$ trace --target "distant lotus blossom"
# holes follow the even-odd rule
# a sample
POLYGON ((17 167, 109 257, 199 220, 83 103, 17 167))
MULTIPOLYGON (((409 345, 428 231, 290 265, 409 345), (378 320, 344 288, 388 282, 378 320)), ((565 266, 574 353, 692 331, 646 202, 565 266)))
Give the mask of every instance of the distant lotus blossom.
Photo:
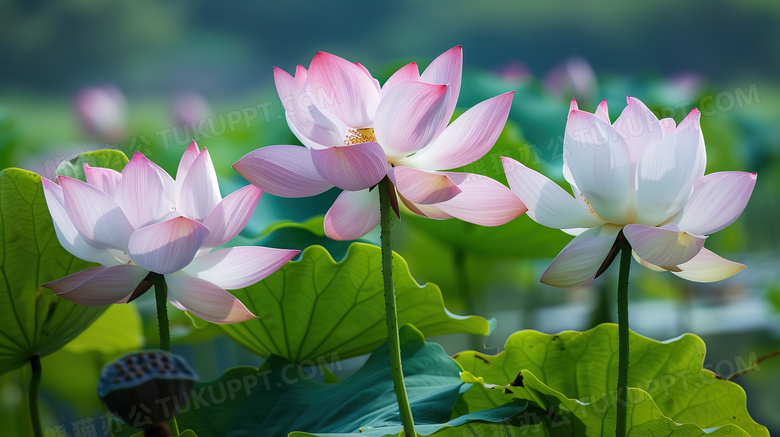
POLYGON ((574 194, 574 198, 546 177, 509 158, 502 158, 511 189, 528 207, 528 215, 538 223, 576 236, 557 256, 541 277, 541 283, 559 287, 570 287, 592 280, 607 259, 620 232, 630 243, 635 258, 644 266, 656 271, 669 271, 685 279, 698 282, 711 282, 725 279, 744 269, 744 265, 724 259, 703 247, 707 235, 727 227, 740 216, 750 197, 756 181, 756 173, 732 171, 711 173, 705 176, 706 152, 699 121, 700 113, 696 108, 677 126, 672 118, 659 119, 639 100, 629 97, 627 106, 614 124, 610 124, 606 101, 602 101, 594 114, 579 110, 573 100, 566 125, 563 173, 574 194))
POLYGON ((177 95, 173 100, 173 113, 176 125, 183 126, 198 122, 212 116, 212 111, 211 107, 206 99, 198 93, 190 92, 177 95))
POLYGON ((532 77, 531 71, 526 64, 518 61, 512 61, 498 68, 496 72, 502 79, 513 81, 523 81, 532 77))
POLYGON ((98 140, 113 143, 120 141, 125 133, 127 114, 127 107, 125 97, 117 87, 112 85, 82 88, 78 93, 75 99, 75 107, 80 123, 84 129, 98 140))
POLYGON ((460 89, 462 64, 462 49, 458 46, 438 56, 421 75, 414 61, 399 69, 381 86, 362 65, 322 52, 316 54, 308 70, 299 65, 294 77, 279 68, 274 69, 276 87, 285 109, 288 126, 305 147, 282 145, 264 147, 249 153, 235 164, 234 168, 256 186, 272 194, 285 197, 305 197, 319 194, 335 186, 343 190, 325 217, 325 232, 333 239, 357 239, 378 225, 380 213, 378 191, 371 189, 386 176, 391 180, 401 201, 415 214, 436 219, 457 218, 481 225, 494 226, 506 223, 524 212, 526 208, 505 186, 485 176, 456 172, 439 172, 470 164, 485 155, 495 143, 505 124, 514 92, 506 93, 480 103, 449 124, 455 109, 460 89))
POLYGON ((557 96, 572 95, 579 99, 589 101, 598 92, 598 83, 596 75, 591 65, 586 59, 579 57, 572 57, 565 60, 551 69, 544 77, 543 82, 548 91, 557 96))
POLYGON ((707 99, 701 97, 706 80, 706 77, 698 73, 688 72, 674 75, 667 78, 657 85, 658 88, 659 100, 666 103, 664 108, 667 113, 674 110, 675 106, 674 102, 689 101, 695 101, 701 98, 702 99, 699 103, 702 107, 702 111, 707 114, 708 104, 707 99))
POLYGON ((250 185, 222 198, 209 152, 192 142, 181 159, 175 179, 140 153, 136 153, 121 173, 104 168, 84 166, 87 182, 60 175, 59 185, 43 178, 44 193, 60 244, 75 257, 102 264, 43 285, 64 298, 84 305, 102 305, 127 302, 150 272, 164 275, 168 286, 168 299, 172 304, 205 320, 216 323, 235 323, 256 317, 227 290, 244 288, 268 276, 296 255, 299 251, 250 246, 212 250, 238 235, 251 217, 262 193, 260 189, 250 185))

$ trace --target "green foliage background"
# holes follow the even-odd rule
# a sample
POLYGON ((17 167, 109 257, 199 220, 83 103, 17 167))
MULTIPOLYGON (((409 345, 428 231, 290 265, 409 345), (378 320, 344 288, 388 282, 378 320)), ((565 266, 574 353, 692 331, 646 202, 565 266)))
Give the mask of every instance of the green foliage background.
MULTIPOLYGON (((364 64, 383 81, 396 67, 415 59, 423 68, 432 57, 457 44, 464 44, 465 70, 458 113, 480 101, 511 89, 517 90, 509 123, 491 154, 462 170, 487 174, 502 180, 499 156, 511 156, 561 181, 561 142, 569 100, 576 95, 581 108, 593 111, 602 97, 608 99, 612 120, 621 113, 626 93, 641 99, 659 114, 681 120, 694 105, 700 108, 708 156, 707 173, 726 170, 757 171, 759 176, 752 200, 737 223, 707 239, 707 247, 749 267, 730 281, 702 286, 634 267, 631 280, 632 328, 660 340, 691 331, 707 341, 706 367, 725 376, 756 357, 780 348, 777 262, 780 258, 780 129, 776 119, 780 109, 780 57, 773 56, 780 26, 780 7, 776 2, 754 1, 733 4, 704 2, 629 5, 611 0, 579 5, 533 4, 499 1, 476 4, 403 1, 376 15, 343 1, 294 7, 281 3, 148 1, 121 3, 98 1, 0 2, 0 169, 19 167, 53 179, 58 172, 80 176, 80 153, 113 147, 130 156, 139 150, 172 173, 191 138, 210 149, 225 195, 246 184, 229 166, 257 146, 298 143, 288 129, 272 81, 272 65, 291 71, 297 63, 306 65, 317 50, 325 50, 364 64), (73 111, 72 98, 79 87, 114 82, 127 93, 128 113, 126 135, 110 145, 83 132, 73 111), (552 67, 575 53, 589 59, 597 78, 583 93, 569 85, 559 92, 542 79, 552 67), (172 96, 183 91, 201 92, 213 107, 201 130, 177 125, 172 116, 172 96)), ((611 304, 615 271, 586 289, 559 291, 538 284, 538 276, 570 237, 542 227, 525 217, 491 230, 454 221, 436 222, 406 215, 394 226, 395 248, 408 266, 407 285, 431 283, 417 291, 435 296, 437 311, 482 316, 453 324, 472 325, 467 332, 436 338, 451 355, 470 348, 485 357, 511 348, 503 342, 519 329, 584 330, 615 317, 611 304), (486 341, 482 335, 491 317, 499 322, 486 341)), ((45 353, 43 390, 44 429, 61 425, 72 435, 75 421, 90 417, 100 426, 102 411, 91 384, 101 366, 127 350, 155 346, 157 334, 152 302, 146 295, 135 304, 88 316, 98 322, 57 351, 79 329, 44 331, 39 324, 21 328, 39 339, 0 357, 0 409, 0 428, 12 435, 28 435, 25 387, 29 377, 25 356, 38 351, 45 353)), ((337 194, 335 190, 311 199, 280 199, 265 193, 247 230, 232 243, 301 248, 323 245, 335 262, 345 262, 351 242, 331 242, 319 232, 323 215, 337 194)), ((185 314, 172 309, 174 349, 193 363, 205 380, 215 379, 238 364, 259 367, 270 351, 260 351, 245 338, 241 347, 227 339, 220 327, 194 322, 185 314)), ((26 274, 22 268, 45 264, 52 278, 87 266, 75 260, 68 270, 53 272, 67 254, 38 250, 3 259, 8 275, 24 285, 13 289, 45 316, 55 300, 26 274)), ((756 422, 780 433, 780 419, 776 414, 780 376, 778 361, 768 360, 755 372, 735 380, 747 390, 748 409, 756 422)), ((2 181, 3 210, 25 208, 42 217, 42 203, 35 176, 21 170, 4 170, 2 181), (26 197, 9 194, 5 188, 28 184, 26 197)), ((444 431, 458 435, 502 432, 509 425, 470 424, 444 431)), ((578 395, 545 380, 538 370, 531 370, 540 383, 567 396, 578 395)), ((238 294, 262 310, 266 296, 253 300, 260 287, 238 294)), ((363 366, 359 358, 346 362, 336 377, 343 377, 363 366)), ((21 235, 18 223, 4 217, 5 236, 21 235)), ((15 336, 16 324, 2 324, 0 333, 15 336)), ((358 351, 367 353, 379 344, 371 337, 358 351)), ((362 243, 376 243, 377 235, 369 234, 362 243)), ((59 300, 55 314, 70 303, 59 300)))

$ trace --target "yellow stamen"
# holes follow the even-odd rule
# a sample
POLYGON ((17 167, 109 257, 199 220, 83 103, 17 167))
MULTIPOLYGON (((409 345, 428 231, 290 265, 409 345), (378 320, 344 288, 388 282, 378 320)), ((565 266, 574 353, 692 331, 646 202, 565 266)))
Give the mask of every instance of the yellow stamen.
POLYGON ((589 212, 595 216, 598 217, 594 210, 593 209, 589 201, 584 197, 582 193, 579 193, 579 195, 587 205, 589 208, 589 212))
POLYGON ((345 141, 344 140, 345 145, 352 145, 360 143, 369 142, 375 142, 376 140, 373 128, 363 128, 359 129, 349 129, 345 141))

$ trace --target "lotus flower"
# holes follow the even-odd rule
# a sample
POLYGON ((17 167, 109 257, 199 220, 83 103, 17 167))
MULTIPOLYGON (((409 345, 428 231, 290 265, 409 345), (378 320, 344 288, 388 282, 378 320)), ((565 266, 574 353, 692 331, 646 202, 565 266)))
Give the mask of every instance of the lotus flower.
POLYGON ((546 74, 543 80, 544 85, 548 92, 556 96, 560 97, 566 94, 573 95, 579 98, 588 100, 598 91, 598 83, 596 75, 591 65, 586 59, 576 56, 567 59, 557 65, 546 74))
POLYGON ((74 256, 103 265, 82 271, 43 285, 66 299, 85 305, 101 305, 128 302, 139 284, 152 272, 165 275, 169 301, 175 306, 213 323, 235 323, 256 317, 227 290, 244 288, 268 276, 297 254, 298 250, 285 250, 251 246, 212 250, 230 240, 242 230, 253 214, 262 192, 251 184, 222 199, 210 154, 192 142, 181 158, 175 180, 140 153, 136 153, 121 173, 105 168, 84 166, 87 183, 60 175, 59 185, 43 178, 44 193, 60 244, 74 256))
POLYGON ((180 126, 187 126, 208 118, 212 116, 213 112, 208 102, 204 97, 197 93, 191 92, 178 94, 173 100, 173 114, 176 124, 180 126))
POLYGON ((706 156, 699 111, 695 107, 678 126, 671 117, 659 120, 640 100, 628 97, 628 105, 614 124, 610 124, 606 101, 602 101, 594 114, 579 110, 573 100, 566 125, 563 174, 573 191, 574 198, 546 177, 509 158, 502 158, 511 190, 529 207, 528 214, 536 222, 577 236, 562 250, 543 274, 540 282, 557 287, 570 287, 589 281, 606 268, 616 252, 612 250, 619 235, 628 240, 639 264, 656 271, 669 271, 682 278, 698 282, 713 282, 727 278, 744 269, 744 265, 724 259, 703 247, 706 236, 728 226, 738 218, 749 200, 756 180, 756 173, 729 171, 704 175, 706 156))
POLYGON ((75 99, 75 109, 83 128, 89 133, 101 141, 114 142, 119 141, 124 134, 126 122, 126 101, 124 95, 116 86, 110 85, 95 87, 89 87, 81 89, 75 99))
POLYGON ((325 231, 330 238, 343 240, 360 238, 379 223, 379 203, 377 190, 369 190, 386 176, 390 178, 401 201, 415 214, 436 219, 457 218, 481 225, 494 226, 506 223, 524 212, 526 208, 505 186, 487 177, 466 173, 437 171, 464 166, 482 157, 493 146, 505 124, 514 92, 503 94, 476 105, 448 126, 456 105, 461 83, 462 51, 459 45, 437 57, 421 75, 414 61, 399 69, 381 86, 362 65, 322 52, 316 54, 308 70, 299 65, 294 77, 278 68, 274 69, 276 87, 285 109, 288 125, 305 147, 286 145, 268 146, 249 153, 233 165, 237 171, 262 190, 283 197, 306 197, 319 194, 335 186, 343 190, 325 217, 325 231))

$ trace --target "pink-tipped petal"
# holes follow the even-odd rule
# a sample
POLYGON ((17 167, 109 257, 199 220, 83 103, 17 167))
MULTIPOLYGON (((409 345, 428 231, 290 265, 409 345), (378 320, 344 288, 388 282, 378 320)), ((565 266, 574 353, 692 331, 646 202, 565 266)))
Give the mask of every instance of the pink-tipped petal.
POLYGON ((367 68, 358 62, 354 62, 354 66, 355 65, 365 74, 371 79, 377 91, 379 92, 381 91, 381 87, 378 80, 373 77, 367 68))
POLYGON ((314 166, 310 150, 304 147, 285 145, 263 147, 250 152, 235 163, 232 167, 250 182, 264 191, 273 195, 284 197, 307 197, 319 194, 333 187, 333 185, 321 177, 314 166))
POLYGON ((443 170, 465 166, 483 157, 493 146, 504 128, 511 106, 514 92, 509 92, 482 102, 473 107, 460 116, 427 146, 415 154, 401 162, 420 168, 443 170))
POLYGON ((328 237, 335 240, 352 240, 362 237, 377 226, 380 220, 379 197, 377 189, 367 190, 357 191, 345 191, 340 194, 325 216, 324 223, 324 229, 328 237))
POLYGON ((379 93, 373 80, 361 68, 346 60, 325 52, 319 52, 314 57, 308 71, 308 89, 318 96, 324 96, 329 97, 316 103, 318 107, 336 115, 348 126, 355 129, 371 127, 374 116, 379 100, 379 93))
POLYGON ((576 286, 592 280, 605 260, 615 241, 616 233, 612 229, 599 227, 590 229, 575 237, 556 257, 541 276, 540 282, 550 286, 563 288, 576 286))
POLYGON ((732 224, 741 214, 751 196, 757 177, 756 173, 738 172, 717 172, 706 175, 695 182, 692 194, 686 205, 678 222, 678 226, 682 229, 693 234, 706 235, 716 232, 732 224))
POLYGON ((668 136, 676 130, 676 123, 674 119, 672 118, 664 118, 660 120, 659 119, 660 126, 661 125, 664 136, 668 136))
POLYGON ((746 268, 743 264, 730 261, 721 257, 703 247, 702 250, 693 258, 689 261, 677 266, 681 271, 672 271, 672 273, 684 279, 695 282, 701 282, 706 283, 719 281, 730 277, 746 268))
POLYGON ((649 263, 662 267, 675 266, 686 262, 693 258, 703 248, 705 237, 694 235, 680 230, 674 225, 666 225, 660 228, 636 224, 629 224, 624 227, 623 231, 625 236, 638 256, 649 263))
POLYGON ((576 110, 580 109, 579 108, 575 98, 572 98, 571 102, 570 103, 569 112, 576 110))
POLYGON ((242 231, 252 217, 263 191, 253 185, 249 185, 232 193, 223 199, 206 218, 203 223, 210 231, 209 235, 203 244, 204 247, 217 247, 229 241, 242 231))
POLYGON ((627 99, 627 105, 619 117, 615 120, 614 127, 624 140, 629 150, 632 163, 637 163, 641 156, 647 145, 655 141, 660 141, 663 137, 663 129, 659 122, 657 117, 650 111, 644 103, 637 99, 629 96, 627 99))
POLYGON ((181 185, 195 160, 199 156, 200 152, 195 141, 193 139, 189 144, 180 160, 177 170, 176 177, 176 183, 177 187, 176 189, 177 197, 181 185))
POLYGON ((608 109, 608 105, 606 99, 603 99, 598 106, 595 112, 595 115, 606 122, 606 123, 610 123, 610 121, 608 109))
POLYGON ((463 59, 462 50, 462 46, 459 45, 443 53, 431 62, 421 75, 420 81, 432 84, 449 85, 450 91, 449 100, 444 119, 438 130, 439 133, 445 128, 451 119, 457 103, 461 86, 463 59))
POLYGON ((689 124, 658 141, 654 141, 647 146, 637 166, 637 187, 636 191, 637 205, 637 215, 636 222, 653 226, 665 222, 684 207, 688 201, 695 181, 701 177, 702 164, 706 157, 703 147, 699 142, 700 132, 697 124, 689 124))
POLYGON ((545 226, 558 229, 581 228, 589 228, 601 225, 603 222, 581 206, 579 202, 551 180, 539 173, 510 158, 501 157, 508 182, 513 193, 518 196, 528 209, 527 214, 535 221, 545 226))
POLYGON ((170 189, 160 175, 165 172, 139 152, 137 152, 123 170, 121 180, 117 186, 114 197, 124 212, 133 227, 137 229, 160 220, 175 209, 173 200, 168 197, 167 189, 170 189))
POLYGON ((50 213, 58 240, 65 250, 77 257, 85 260, 98 263, 109 266, 119 264, 118 260, 105 249, 100 249, 93 247, 79 234, 68 215, 64 205, 64 199, 61 187, 45 178, 42 178, 45 199, 50 213))
POLYGON ((344 190, 356 191, 371 187, 379 182, 386 174, 388 169, 387 158, 381 146, 375 142, 365 142, 356 144, 311 150, 311 158, 316 171, 329 183, 344 190))
POLYGON ((177 201, 177 206, 181 213, 192 219, 199 220, 205 219, 222 200, 215 169, 208 151, 204 148, 195 160, 189 170, 182 184, 177 201))
POLYGON ((301 85, 286 72, 278 68, 274 68, 274 78, 278 94, 285 111, 285 115, 289 125, 297 137, 308 147, 332 146, 342 143, 341 128, 322 112, 317 106, 327 102, 327 95, 308 89, 304 90, 301 85))
POLYGON ((43 286, 49 288, 56 294, 75 303, 86 305, 95 306, 126 302, 136 287, 145 277, 149 272, 141 267, 132 265, 119 265, 111 267, 100 266, 78 272, 61 279, 44 284, 43 286))
POLYGON ((208 281, 193 277, 181 275, 167 275, 166 279, 169 295, 169 301, 179 308, 187 310, 196 316, 211 323, 224 324, 243 322, 258 317, 253 314, 234 296, 220 287, 208 281))
POLYGON ((76 179, 60 176, 59 180, 62 188, 65 208, 71 221, 80 234, 91 246, 102 249, 113 248, 126 251, 129 238, 134 229, 120 206, 109 196, 100 189, 76 179))
POLYGON ((380 97, 383 98, 390 89, 399 83, 407 80, 418 81, 420 80, 420 76, 418 66, 415 62, 411 62, 398 70, 389 78, 382 87, 380 93, 380 97))
POLYGON ((617 224, 628 223, 627 206, 629 191, 632 187, 630 176, 631 170, 628 149, 622 138, 609 124, 593 114, 576 110, 569 113, 564 136, 564 173, 569 172, 578 189, 595 213, 605 221, 617 224))
POLYGON ((450 200, 432 205, 443 212, 461 220, 484 226, 497 226, 502 225, 516 218, 528 210, 521 200, 504 185, 488 177, 474 174, 446 172, 449 177, 455 182, 462 192, 450 200))
POLYGON ((136 264, 156 273, 167 274, 180 270, 191 262, 209 234, 209 229, 197 221, 184 217, 179 217, 148 226, 138 230, 132 234, 129 240, 129 253, 131 258, 136 264))
POLYGON ((265 278, 280 268, 288 261, 297 255, 301 251, 251 246, 241 246, 218 250, 195 258, 188 266, 183 269, 182 273, 208 281, 224 289, 231 290, 247 287, 265 278))
POLYGON ((449 200, 461 192, 457 185, 444 173, 430 172, 402 166, 397 166, 390 169, 388 175, 396 188, 399 194, 410 201, 419 204, 433 204, 449 200))
POLYGON ((301 88, 305 88, 307 81, 308 75, 308 71, 302 65, 298 64, 295 73, 294 78, 301 88))
POLYGON ((426 146, 438 134, 440 126, 446 115, 449 94, 447 85, 434 85, 422 82, 412 81, 406 81, 398 84, 391 89, 381 101, 377 110, 374 125, 374 130, 377 140, 383 147, 389 156, 403 157, 426 146))
POLYGON ((96 187, 113 197, 117 186, 122 178, 122 174, 112 169, 99 167, 92 167, 85 163, 83 167, 87 183, 88 183, 96 187))

